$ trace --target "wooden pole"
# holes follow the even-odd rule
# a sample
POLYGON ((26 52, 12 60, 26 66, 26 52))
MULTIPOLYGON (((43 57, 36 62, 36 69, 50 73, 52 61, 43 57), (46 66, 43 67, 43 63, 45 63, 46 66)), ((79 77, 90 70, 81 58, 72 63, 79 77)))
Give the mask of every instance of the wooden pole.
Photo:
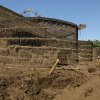
POLYGON ((56 63, 54 65, 51 69, 49 73, 50 76, 51 74, 55 68, 59 61, 59 59, 57 59, 56 63))

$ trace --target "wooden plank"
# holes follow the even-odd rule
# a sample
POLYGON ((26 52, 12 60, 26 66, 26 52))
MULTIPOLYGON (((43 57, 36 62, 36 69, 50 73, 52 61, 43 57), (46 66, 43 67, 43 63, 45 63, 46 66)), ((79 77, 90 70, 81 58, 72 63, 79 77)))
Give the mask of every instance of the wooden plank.
POLYGON ((59 61, 59 59, 57 59, 56 63, 54 65, 51 69, 49 73, 50 76, 51 74, 55 68, 59 61))

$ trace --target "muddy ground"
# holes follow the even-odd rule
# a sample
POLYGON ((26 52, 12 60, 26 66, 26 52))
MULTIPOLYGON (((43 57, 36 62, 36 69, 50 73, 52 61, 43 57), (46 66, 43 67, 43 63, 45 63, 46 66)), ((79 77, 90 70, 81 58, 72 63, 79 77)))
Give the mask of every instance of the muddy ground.
POLYGON ((98 64, 78 65, 75 69, 67 68, 56 68, 51 75, 48 75, 50 68, 36 68, 24 66, 14 65, 0 65, 0 100, 100 100, 100 65, 98 64))

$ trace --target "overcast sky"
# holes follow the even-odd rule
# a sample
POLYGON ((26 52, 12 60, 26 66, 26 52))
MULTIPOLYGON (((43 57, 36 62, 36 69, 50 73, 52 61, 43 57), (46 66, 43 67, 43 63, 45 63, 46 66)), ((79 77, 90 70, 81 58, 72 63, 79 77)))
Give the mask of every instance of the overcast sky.
POLYGON ((43 17, 47 17, 60 19, 75 23, 75 24, 80 25, 78 24, 82 23, 87 25, 87 28, 81 31, 81 34, 79 34, 79 39, 86 40, 90 40, 88 39, 92 40, 96 39, 100 40, 100 0, 0 0, 0 5, 2 5, 10 9, 19 13, 22 13, 24 9, 30 8, 34 9, 39 12, 39 14, 43 17))

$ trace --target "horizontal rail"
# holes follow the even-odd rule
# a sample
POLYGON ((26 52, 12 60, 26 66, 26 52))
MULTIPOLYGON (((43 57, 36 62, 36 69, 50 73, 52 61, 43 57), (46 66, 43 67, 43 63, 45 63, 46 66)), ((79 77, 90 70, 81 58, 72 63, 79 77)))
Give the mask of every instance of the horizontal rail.
POLYGON ((78 42, 75 41, 63 40, 58 39, 54 38, 48 39, 50 38, 14 38, 10 37, 12 38, 0 38, 0 40, 41 40, 45 41, 46 40, 51 41, 55 40, 53 41, 58 41, 61 42, 59 41, 63 42, 74 43, 76 44, 78 42))

